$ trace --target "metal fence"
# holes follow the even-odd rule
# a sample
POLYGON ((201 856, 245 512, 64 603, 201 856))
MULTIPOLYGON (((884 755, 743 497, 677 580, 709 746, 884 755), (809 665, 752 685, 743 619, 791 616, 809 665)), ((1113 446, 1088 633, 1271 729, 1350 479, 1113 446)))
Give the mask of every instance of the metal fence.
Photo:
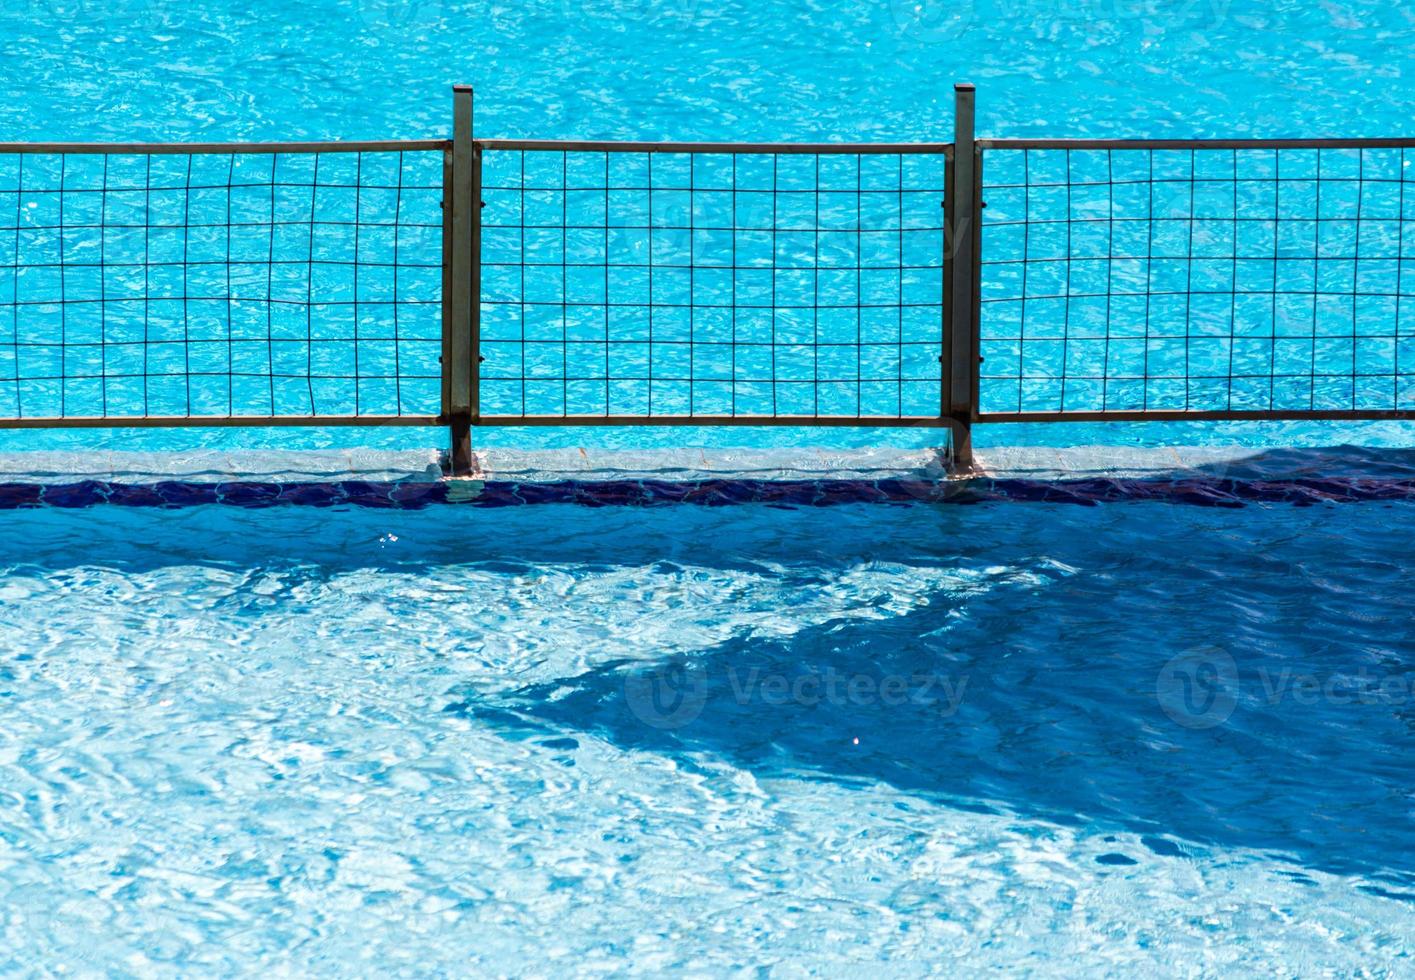
POLYGON ((1404 418, 1415 408, 1415 278, 1406 271, 1406 253, 1415 243, 1415 193, 1405 193, 1413 140, 1016 141, 990 140, 978 142, 985 210, 980 265, 980 398, 974 420, 1404 418))
POLYGON ((442 279, 442 141, 414 143, 225 145, 0 145, 0 242, 0 414, 7 426, 430 423, 441 415, 442 279))
POLYGON ((802 424, 836 420, 875 425, 936 424, 940 415, 946 147, 584 144, 487 141, 483 150, 480 335, 481 420, 510 423, 802 424))
POLYGON ((966 467, 974 422, 1134 419, 1405 418, 1415 416, 1415 224, 1415 194, 1405 192, 1415 140, 974 140, 972 86, 957 86, 954 140, 928 144, 726 144, 476 140, 471 89, 454 89, 453 139, 403 142, 173 145, 0 144, 0 273, 0 426, 440 424, 452 429, 451 469, 468 469, 473 425, 913 425, 950 427, 955 461, 966 467))

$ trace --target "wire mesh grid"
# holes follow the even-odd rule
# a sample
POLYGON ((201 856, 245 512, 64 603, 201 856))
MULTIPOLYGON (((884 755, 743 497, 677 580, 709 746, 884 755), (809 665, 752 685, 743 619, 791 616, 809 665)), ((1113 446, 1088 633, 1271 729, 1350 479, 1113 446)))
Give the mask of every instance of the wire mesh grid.
POLYGON ((900 419, 939 416, 943 295, 945 153, 616 151, 489 149, 483 155, 483 192, 480 398, 483 417, 609 417, 633 419, 854 418, 900 419))
POLYGON ((442 152, 232 152, 228 153, 0 153, 0 416, 12 419, 294 417, 437 415, 440 409, 441 291, 442 273, 442 152))
POLYGON ((1214 412, 1393 411, 1415 408, 1415 264, 1415 191, 1405 187, 1415 149, 1391 148, 1010 149, 995 146, 985 151, 980 340, 980 414, 1195 411, 1214 412))

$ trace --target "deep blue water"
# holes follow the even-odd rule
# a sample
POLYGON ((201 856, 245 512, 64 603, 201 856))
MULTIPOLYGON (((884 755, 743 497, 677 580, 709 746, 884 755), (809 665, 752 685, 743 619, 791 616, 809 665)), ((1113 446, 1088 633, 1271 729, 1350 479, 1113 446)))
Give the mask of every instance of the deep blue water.
POLYGON ((315 509, 37 510, 7 513, 0 585, 0 887, 5 963, 151 974, 291 969, 297 972, 517 972, 532 960, 589 973, 762 965, 836 972, 883 960, 904 975, 987 965, 1052 973, 1400 971, 1412 941, 1410 623, 1403 606, 1405 503, 1223 509, 1136 503, 1099 506, 1020 504, 805 507, 315 509))
MULTIPOLYGON (((1415 941, 1407 503, 1217 507, 1127 502, 1088 507, 994 502, 971 506, 319 509, 7 510, 0 572, 0 961, 10 973, 513 973, 544 957, 552 970, 597 973, 776 966, 783 972, 848 973, 880 962, 906 976, 988 966, 1043 973, 1402 973, 1415 941)), ((0 12, 0 138, 115 140, 446 137, 452 82, 476 84, 480 135, 700 139, 947 139, 954 80, 977 82, 983 135, 1311 136, 1408 134, 1415 13, 1399 3, 884 3, 545 2, 503 6, 411 1, 210 4, 20 0, 0 12)), ((978 441, 1409 445, 1408 426, 996 427, 978 441)), ((3 446, 440 445, 441 432, 7 434, 3 446)), ((626 445, 927 443, 932 433, 479 432, 478 444, 626 445)))

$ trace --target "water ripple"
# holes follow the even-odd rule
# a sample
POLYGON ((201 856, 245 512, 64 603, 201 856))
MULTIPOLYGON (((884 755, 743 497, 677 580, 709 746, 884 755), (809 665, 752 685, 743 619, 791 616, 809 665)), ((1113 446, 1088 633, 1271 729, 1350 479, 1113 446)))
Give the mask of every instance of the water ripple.
POLYGON ((1089 507, 989 504, 974 507, 645 509, 512 509, 192 511, 13 512, 0 550, 0 935, 7 950, 44 950, 48 962, 140 973, 377 963, 380 971, 510 967, 531 943, 548 962, 591 972, 764 962, 831 964, 888 957, 1003 965, 1056 954, 1093 970, 1174 969, 1202 954, 1219 969, 1278 969, 1297 961, 1343 971, 1410 951, 1415 868, 1410 865, 1411 628, 1399 605, 1400 537, 1382 533, 1409 505, 1217 510, 1138 504, 1089 507))

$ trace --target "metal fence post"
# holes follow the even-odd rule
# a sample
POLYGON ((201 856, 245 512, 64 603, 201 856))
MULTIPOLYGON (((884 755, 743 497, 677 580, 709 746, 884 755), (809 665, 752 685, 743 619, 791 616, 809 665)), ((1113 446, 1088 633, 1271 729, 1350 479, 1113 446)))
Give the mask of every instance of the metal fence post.
POLYGON ((975 88, 971 83, 955 84, 955 128, 951 180, 947 190, 949 206, 946 224, 949 236, 950 282, 949 328, 946 333, 944 384, 945 412, 952 420, 952 469, 963 472, 973 469, 971 426, 976 410, 978 378, 977 335, 978 270, 976 260, 978 209, 974 136, 975 88))
POLYGON ((454 125, 451 176, 451 226, 450 321, 443 370, 446 381, 447 411, 451 433, 451 474, 464 475, 472 471, 471 426, 479 414, 480 229, 481 224, 480 155, 473 142, 473 89, 469 86, 454 86, 454 125))

